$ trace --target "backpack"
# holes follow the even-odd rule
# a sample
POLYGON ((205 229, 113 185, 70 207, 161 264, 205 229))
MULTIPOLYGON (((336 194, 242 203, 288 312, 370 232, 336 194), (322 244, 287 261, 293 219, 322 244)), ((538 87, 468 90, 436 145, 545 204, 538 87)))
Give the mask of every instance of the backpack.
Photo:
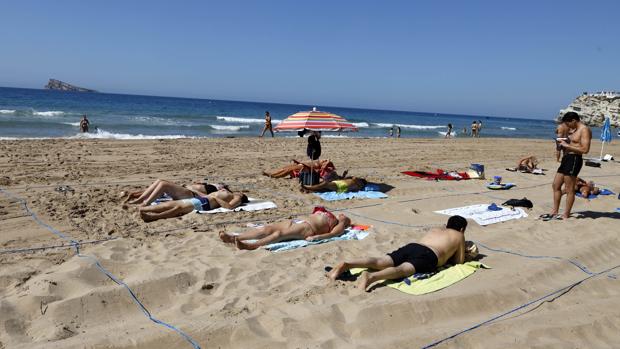
POLYGON ((525 198, 521 199, 512 199, 508 200, 501 205, 515 207, 525 207, 529 209, 533 208, 533 204, 529 199, 525 198))

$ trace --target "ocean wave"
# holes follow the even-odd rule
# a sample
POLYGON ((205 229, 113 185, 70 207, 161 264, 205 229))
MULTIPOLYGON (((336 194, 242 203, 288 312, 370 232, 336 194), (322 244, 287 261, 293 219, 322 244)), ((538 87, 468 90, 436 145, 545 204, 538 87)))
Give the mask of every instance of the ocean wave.
POLYGON ((516 128, 512 127, 501 127, 502 130, 511 130, 513 131, 518 130, 516 128))
MULTIPOLYGON (((264 124, 265 120, 264 119, 244 118, 236 117, 220 116, 216 116, 216 119, 222 121, 228 122, 245 123, 257 123, 264 124)), ((283 120, 278 120, 272 119, 272 123, 275 124, 279 123, 283 120)))
POLYGON ((249 129, 250 126, 248 125, 239 125, 235 126, 231 125, 208 125, 215 130, 222 131, 239 131, 242 129, 249 129))
MULTIPOLYGON (((438 132, 441 136, 445 137, 447 133, 447 131, 438 131, 438 132)), ((451 132, 451 137, 456 137, 457 135, 458 134, 454 131, 451 132)))
POLYGON ((155 125, 172 126, 180 126, 191 127, 196 125, 191 123, 173 119, 161 117, 149 116, 131 116, 131 121, 137 121, 141 124, 155 125))
POLYGON ((377 126, 381 127, 390 128, 394 126, 397 126, 402 128, 415 129, 422 129, 420 130, 430 129, 445 128, 448 126, 440 125, 442 126, 436 125, 418 125, 398 124, 380 123, 376 123, 377 126))
POLYGON ((89 133, 80 133, 74 136, 68 137, 70 139, 108 139, 131 140, 139 140, 162 139, 171 139, 190 138, 194 138, 182 135, 144 135, 140 134, 136 135, 128 134, 114 133, 99 129, 95 132, 89 133))
POLYGON ((78 127, 80 126, 80 122, 63 122, 63 124, 73 126, 78 127))
POLYGON ((359 128, 368 128, 370 125, 366 122, 352 122, 353 125, 359 128))
POLYGON ((44 112, 33 111, 32 114, 38 116, 59 116, 65 114, 65 112, 61 111, 42 111, 44 112))
POLYGON ((12 114, 16 112, 16 110, 0 110, 0 114, 12 114))

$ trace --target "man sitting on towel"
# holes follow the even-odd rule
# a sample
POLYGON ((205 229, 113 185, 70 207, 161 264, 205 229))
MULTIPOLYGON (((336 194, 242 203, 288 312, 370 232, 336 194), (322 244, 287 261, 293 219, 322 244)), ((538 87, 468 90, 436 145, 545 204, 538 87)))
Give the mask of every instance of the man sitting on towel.
POLYGON ((156 205, 144 206, 140 206, 138 209, 141 217, 145 222, 149 222, 161 219, 171 218, 181 216, 194 211, 207 211, 221 207, 229 209, 233 209, 249 201, 246 195, 242 193, 234 193, 229 190, 228 186, 204 196, 198 196, 190 198, 178 200, 168 201, 156 205))
POLYGON ((456 215, 450 217, 445 228, 437 228, 432 230, 417 243, 410 243, 382 257, 368 257, 355 260, 342 262, 329 272, 328 277, 335 281, 343 273, 352 268, 369 268, 377 271, 372 272, 364 271, 359 278, 360 289, 367 290, 370 285, 381 280, 389 280, 406 278, 416 273, 432 272, 438 267, 447 263, 458 264, 464 263, 466 250, 464 234, 467 224, 466 218, 456 215))

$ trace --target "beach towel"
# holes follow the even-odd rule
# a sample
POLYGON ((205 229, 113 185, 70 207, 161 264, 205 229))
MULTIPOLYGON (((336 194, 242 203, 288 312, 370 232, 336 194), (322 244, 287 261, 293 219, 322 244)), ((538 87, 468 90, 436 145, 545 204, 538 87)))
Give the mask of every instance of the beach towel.
POLYGON ((361 240, 367 237, 369 233, 370 226, 356 225, 345 229, 342 235, 326 239, 312 241, 300 240, 292 240, 269 244, 262 248, 272 251, 285 251, 313 245, 321 244, 332 241, 345 240, 361 240))
POLYGON ((202 214, 208 214, 228 212, 251 211, 263 210, 268 209, 277 208, 276 204, 270 201, 254 199, 255 198, 248 198, 249 202, 233 209, 232 210, 228 209, 222 207, 206 211, 196 211, 197 213, 202 214))
POLYGON ((513 183, 504 183, 498 184, 492 183, 488 183, 486 187, 489 189, 494 190, 507 190, 515 186, 517 185, 513 183))
POLYGON ((324 200, 329 201, 333 201, 349 199, 356 198, 362 199, 375 198, 387 198, 388 196, 387 194, 377 191, 359 191, 357 192, 349 192, 341 193, 333 192, 313 193, 317 196, 324 200))
POLYGON ((437 169, 436 172, 414 171, 406 171, 402 172, 403 174, 415 177, 422 178, 429 180, 466 180, 471 178, 467 172, 445 171, 441 169, 437 169))
MULTIPOLYGON (((466 278, 480 268, 489 269, 491 268, 477 261, 472 261, 462 264, 455 265, 440 268, 436 273, 417 273, 401 281, 386 281, 387 286, 408 294, 417 295, 422 295, 440 290, 456 283, 466 278)), ((365 269, 361 268, 354 268, 349 271, 354 275, 361 273, 365 269)))
POLYGON ((468 206, 448 209, 433 212, 450 216, 459 215, 467 219, 471 219, 482 226, 506 221, 516 219, 523 218, 528 216, 522 208, 511 208, 503 206, 498 206, 502 210, 489 210, 490 204, 480 204, 468 206))
MULTIPOLYGON (((615 193, 610 190, 606 189, 601 189, 603 190, 600 190, 599 194, 591 194, 585 199, 594 199, 598 197, 600 195, 615 195, 615 193)), ((581 192, 576 192, 575 195, 579 197, 584 198, 581 192)))

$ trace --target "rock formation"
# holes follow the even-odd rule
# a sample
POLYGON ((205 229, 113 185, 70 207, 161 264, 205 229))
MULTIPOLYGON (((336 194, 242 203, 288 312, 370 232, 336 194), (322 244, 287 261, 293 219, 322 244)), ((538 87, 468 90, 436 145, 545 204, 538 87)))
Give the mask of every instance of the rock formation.
POLYGON ((560 120, 564 113, 571 111, 577 112, 580 116, 582 121, 588 125, 593 126, 602 126, 606 116, 610 118, 611 127, 620 127, 620 92, 606 92, 590 93, 584 92, 584 94, 574 99, 567 108, 560 110, 560 114, 555 119, 560 120))
POLYGON ((45 89, 56 90, 68 91, 77 92, 97 92, 97 91, 80 87, 74 86, 65 82, 60 81, 55 79, 49 79, 49 80, 48 84, 44 87, 45 89))

